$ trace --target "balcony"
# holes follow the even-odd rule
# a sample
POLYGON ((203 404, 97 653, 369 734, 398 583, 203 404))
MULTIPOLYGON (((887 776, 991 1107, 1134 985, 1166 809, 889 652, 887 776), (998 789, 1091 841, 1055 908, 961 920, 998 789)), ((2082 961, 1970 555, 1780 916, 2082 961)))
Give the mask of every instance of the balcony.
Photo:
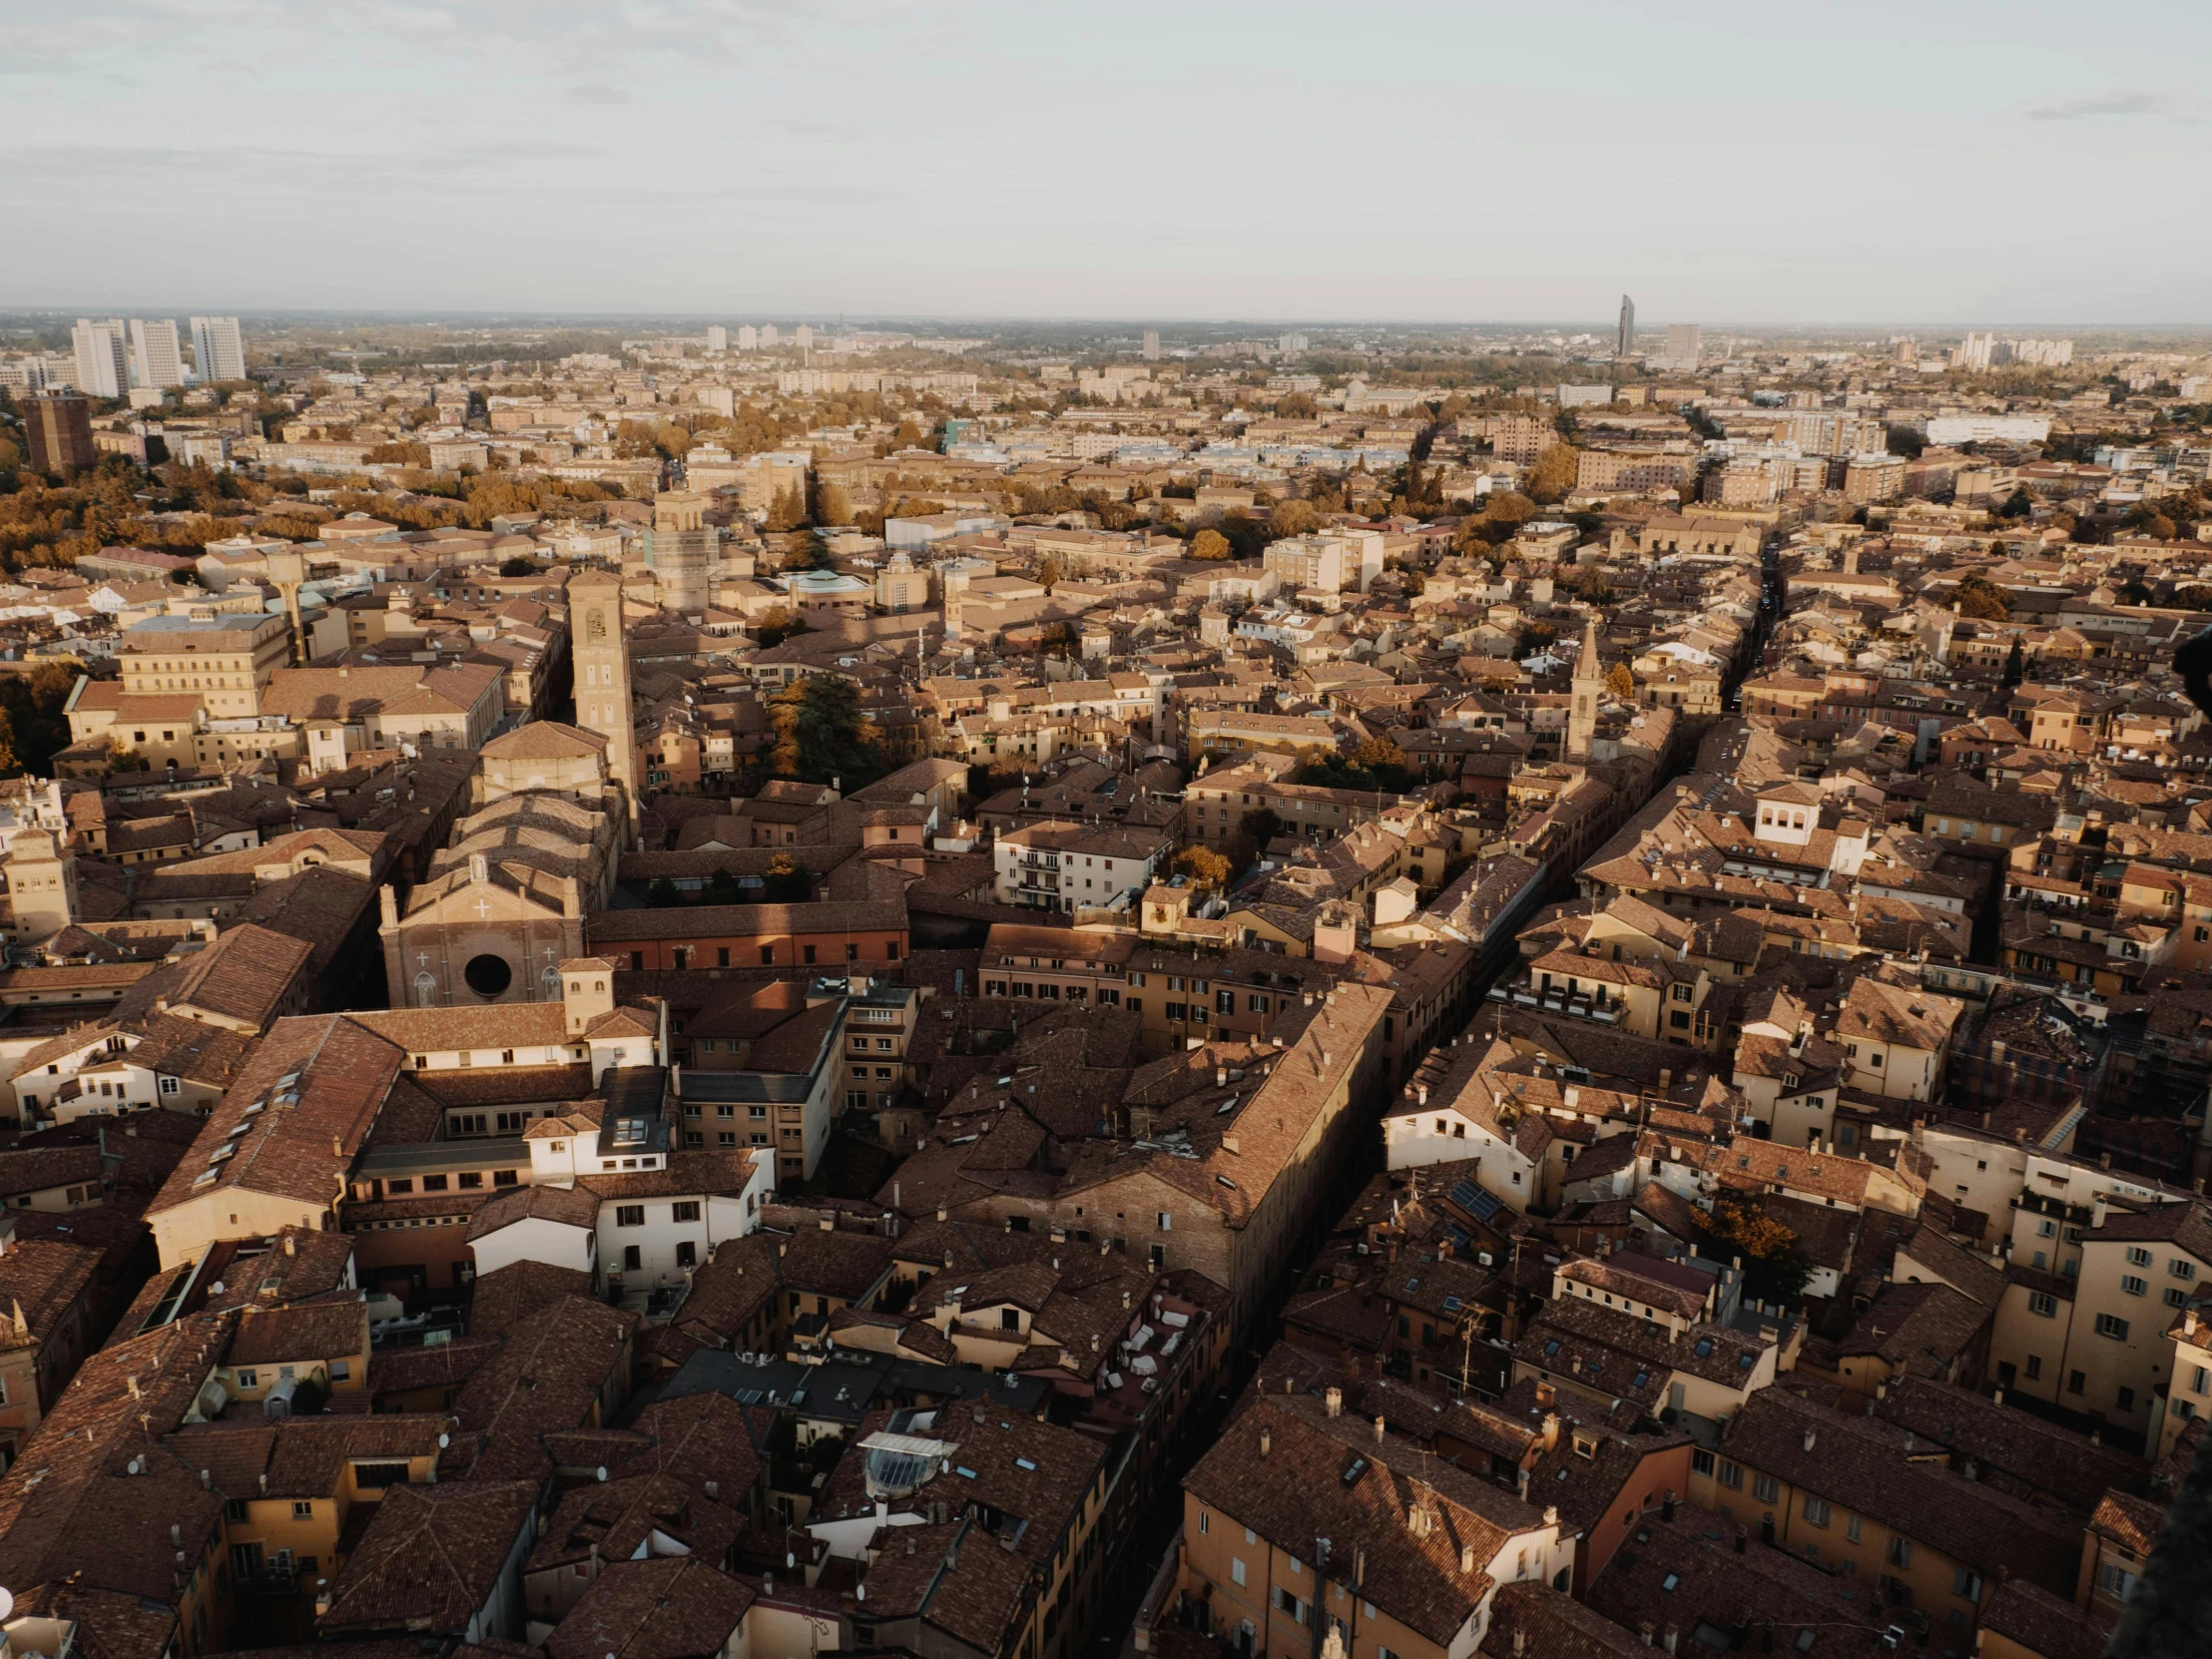
POLYGON ((1622 1003, 1600 991, 1593 994, 1572 992, 1563 986, 1540 986, 1524 973, 1518 979, 1496 983, 1487 993, 1488 1000, 1544 1010, 1604 1024, 1617 1024, 1622 1017, 1622 1003))

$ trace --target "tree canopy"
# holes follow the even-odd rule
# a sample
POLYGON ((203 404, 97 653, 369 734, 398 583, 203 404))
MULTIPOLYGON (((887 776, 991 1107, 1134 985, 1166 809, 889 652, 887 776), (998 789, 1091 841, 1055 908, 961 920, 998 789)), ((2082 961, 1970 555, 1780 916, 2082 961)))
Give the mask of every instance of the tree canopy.
POLYGON ((833 675, 810 675, 778 691, 769 701, 769 713, 775 740, 769 754, 770 769, 776 777, 826 784, 835 778, 847 792, 879 777, 890 770, 870 738, 853 684, 833 675))

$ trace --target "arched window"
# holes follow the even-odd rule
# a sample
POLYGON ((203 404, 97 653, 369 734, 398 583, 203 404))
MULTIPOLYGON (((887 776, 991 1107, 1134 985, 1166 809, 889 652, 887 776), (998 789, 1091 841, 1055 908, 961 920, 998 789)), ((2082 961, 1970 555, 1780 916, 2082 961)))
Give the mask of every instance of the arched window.
POLYGON ((432 1005, 435 999, 437 981, 432 974, 425 970, 415 975, 414 986, 420 1004, 426 1006, 432 1005))

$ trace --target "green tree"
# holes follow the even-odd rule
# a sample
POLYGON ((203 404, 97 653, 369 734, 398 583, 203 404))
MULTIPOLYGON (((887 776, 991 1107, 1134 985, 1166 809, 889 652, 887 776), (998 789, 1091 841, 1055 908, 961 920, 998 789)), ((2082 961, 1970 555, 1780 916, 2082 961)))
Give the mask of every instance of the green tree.
POLYGON ((798 903, 811 901, 814 893, 815 873, 789 852, 779 851, 772 858, 764 876, 764 895, 770 903, 798 903))
POLYGON ((810 675, 777 692, 768 702, 774 741, 770 753, 770 770, 777 776, 818 784, 839 779, 847 792, 882 775, 888 769, 869 737, 855 687, 848 681, 832 675, 810 675))
POLYGON ((1285 831, 1285 822, 1271 809, 1262 808, 1245 813, 1240 822, 1240 832, 1249 837, 1263 849, 1285 831))
POLYGON ((1232 557, 1232 548, 1228 539, 1217 530, 1209 528, 1199 531, 1189 544, 1188 557, 1200 560, 1225 560, 1232 557))
POLYGON ((710 876, 708 886, 712 901, 719 904, 729 904, 742 901, 743 889, 736 875, 730 869, 717 867, 710 876))
POLYGON ((526 556, 515 556, 503 561, 499 568, 499 574, 504 577, 525 577, 541 573, 542 567, 533 559, 526 556))
POLYGON ((2001 505, 1998 511, 2000 517, 2010 519, 2024 518, 2032 513, 2032 499, 2024 488, 2016 488, 2012 495, 2001 505))
POLYGON ((655 907, 677 906, 683 902, 682 894, 670 877, 658 875, 648 884, 648 902, 655 907))
POLYGON ((2018 686, 2024 678, 2024 654, 2021 642, 2016 636, 2012 642, 2003 667, 2002 686, 2008 689, 2018 686))

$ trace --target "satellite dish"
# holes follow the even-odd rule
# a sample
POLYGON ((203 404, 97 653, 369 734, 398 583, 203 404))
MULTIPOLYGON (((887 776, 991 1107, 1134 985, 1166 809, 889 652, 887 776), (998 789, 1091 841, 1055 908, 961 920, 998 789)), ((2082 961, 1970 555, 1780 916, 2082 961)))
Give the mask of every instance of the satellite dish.
POLYGON ((596 1470, 596 1477, 599 1482, 605 1482, 608 1477, 608 1471, 604 1465, 599 1465, 596 1470))
POLYGON ((13 1598, 12 1593, 4 1588, 0 1588, 0 1622, 4 1622, 12 1613, 13 1605, 13 1598))
POLYGON ((446 1432, 441 1432, 438 1437, 438 1446, 443 1449, 449 1446, 449 1436, 446 1432))

